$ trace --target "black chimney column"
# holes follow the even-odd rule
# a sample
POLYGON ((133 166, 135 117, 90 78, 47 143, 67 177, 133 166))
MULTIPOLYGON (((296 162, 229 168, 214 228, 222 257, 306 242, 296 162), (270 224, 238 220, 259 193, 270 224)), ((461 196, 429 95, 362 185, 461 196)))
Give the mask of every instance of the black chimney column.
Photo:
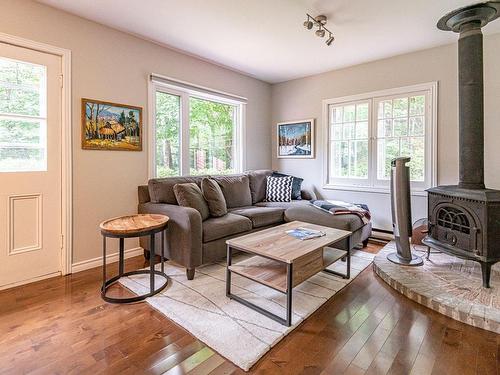
POLYGON ((460 37, 458 43, 459 96, 459 187, 467 189, 484 189, 484 125, 483 48, 483 38, 481 30, 481 22, 474 21, 460 25, 460 37))
POLYGON ((459 96, 459 187, 466 189, 485 189, 484 180, 484 128, 483 55, 483 40, 481 28, 500 16, 500 0, 496 0, 471 5, 457 9, 445 15, 438 21, 437 26, 440 30, 459 33, 458 50, 459 96))

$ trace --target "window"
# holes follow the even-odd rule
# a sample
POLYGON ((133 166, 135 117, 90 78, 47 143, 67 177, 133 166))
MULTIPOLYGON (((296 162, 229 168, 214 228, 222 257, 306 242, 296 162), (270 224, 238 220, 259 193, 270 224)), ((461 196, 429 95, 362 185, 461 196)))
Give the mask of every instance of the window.
POLYGON ((180 141, 181 97, 177 95, 173 95, 165 92, 157 91, 156 94, 155 120, 156 140, 156 155, 155 159, 156 173, 155 177, 161 177, 178 176, 181 174, 180 165, 180 141))
POLYGON ((177 86, 171 82, 153 81, 151 88, 154 106, 153 110, 154 128, 153 141, 155 145, 154 150, 154 163, 151 175, 157 177, 188 175, 223 174, 237 173, 243 171, 242 160, 242 123, 244 107, 244 102, 239 99, 228 98, 227 94, 219 95, 211 90, 188 87, 184 84, 177 86))
POLYGON ((235 163, 235 150, 233 146, 235 138, 235 129, 237 122, 237 108, 235 105, 220 103, 220 102, 191 97, 189 100, 190 110, 189 114, 190 122, 189 146, 190 164, 190 175, 211 174, 230 174, 239 171, 235 163))
POLYGON ((326 188, 354 189, 372 191, 387 191, 389 187, 391 160, 400 156, 408 156, 412 159, 409 164, 412 190, 421 191, 431 186, 435 177, 435 104, 437 83, 420 85, 324 101, 325 118, 327 118, 328 137, 326 150, 327 154, 326 179, 326 188))
POLYGON ((368 177, 368 145, 369 147, 368 128, 369 102, 364 101, 356 103, 350 103, 346 105, 332 105, 330 109, 330 126, 331 138, 330 147, 332 151, 331 158, 331 168, 330 170, 332 178, 337 178, 349 180, 367 181, 368 177))
POLYGON ((377 180, 389 180, 391 167, 390 163, 392 159, 401 156, 410 156, 411 160, 408 164, 410 168, 410 181, 421 182, 425 181, 425 107, 426 97, 425 93, 416 93, 411 95, 399 96, 376 101, 378 109, 377 112, 377 180))
POLYGON ((14 172, 47 171, 46 126, 47 122, 46 113, 47 90, 46 85, 46 67, 25 62, 17 61, 5 58, 0 58, 0 172, 14 172))

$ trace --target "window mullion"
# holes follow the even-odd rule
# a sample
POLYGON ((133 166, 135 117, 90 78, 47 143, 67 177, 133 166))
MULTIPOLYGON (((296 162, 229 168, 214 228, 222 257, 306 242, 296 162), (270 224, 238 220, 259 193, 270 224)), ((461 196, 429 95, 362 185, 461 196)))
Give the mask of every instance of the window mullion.
POLYGON ((181 175, 185 176, 190 174, 190 164, 189 135, 190 131, 189 124, 189 95, 186 93, 181 93, 181 115, 180 148, 180 167, 181 175))
POLYGON ((377 128, 378 124, 377 117, 377 107, 375 99, 370 99, 369 102, 370 111, 369 124, 369 148, 370 146, 369 153, 369 170, 368 172, 369 186, 373 187, 375 184, 376 175, 377 171, 377 141, 377 128))
POLYGON ((245 141, 243 125, 243 115, 244 109, 242 104, 240 104, 235 107, 235 110, 233 116, 234 131, 233 134, 233 149, 232 151, 234 156, 233 167, 238 171, 243 171, 246 166, 244 166, 245 162, 245 156, 243 155, 245 148, 244 143, 245 141))

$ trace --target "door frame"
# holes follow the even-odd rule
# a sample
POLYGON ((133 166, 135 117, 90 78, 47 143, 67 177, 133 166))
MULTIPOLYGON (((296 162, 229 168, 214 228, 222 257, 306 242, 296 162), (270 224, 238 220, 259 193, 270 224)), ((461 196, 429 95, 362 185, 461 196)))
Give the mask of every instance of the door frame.
POLYGON ((61 267, 60 271, 62 275, 72 274, 72 263, 73 241, 72 224, 73 220, 72 193, 72 119, 71 74, 71 50, 62 48, 47 44, 34 41, 5 33, 0 33, 0 42, 12 45, 58 56, 61 58, 61 69, 62 73, 61 82, 61 182, 61 252, 60 263, 61 267))

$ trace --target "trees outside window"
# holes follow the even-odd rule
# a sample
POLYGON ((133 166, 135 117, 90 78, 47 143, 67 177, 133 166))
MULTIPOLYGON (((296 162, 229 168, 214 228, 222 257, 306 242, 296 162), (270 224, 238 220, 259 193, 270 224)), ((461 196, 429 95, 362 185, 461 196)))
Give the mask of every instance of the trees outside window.
POLYGON ((345 105, 331 106, 330 110, 331 154, 330 172, 332 177, 365 180, 368 178, 368 122, 369 102, 361 102, 345 105))
POLYGON ((423 182, 425 178, 425 118, 426 96, 422 94, 418 95, 406 96, 401 96, 391 99, 387 99, 378 101, 377 115, 377 148, 378 152, 377 159, 377 179, 384 180, 390 180, 391 160, 400 156, 410 156, 411 160, 409 164, 411 181, 416 181, 423 182))
POLYGON ((161 92, 156 92, 156 115, 155 119, 156 123, 156 155, 155 159, 156 167, 156 177, 162 177, 180 176, 180 150, 179 146, 180 136, 180 115, 181 101, 179 96, 161 92))
POLYGON ((161 88, 155 88, 154 94, 155 100, 154 116, 155 122, 154 139, 155 143, 155 177, 162 177, 189 175, 202 175, 229 174, 241 172, 241 162, 240 158, 241 138, 240 122, 241 104, 231 102, 223 98, 210 97, 179 91, 171 91, 161 88))
POLYGON ((47 171, 47 116, 46 112, 47 94, 46 80, 47 72, 45 66, 3 58, 0 58, 0 172, 37 171, 47 171))
POLYGON ((190 144, 189 148, 190 162, 190 175, 218 174, 228 174, 235 173, 234 162, 234 144, 233 144, 235 125, 235 116, 236 110, 235 106, 196 98, 190 98, 190 144))

